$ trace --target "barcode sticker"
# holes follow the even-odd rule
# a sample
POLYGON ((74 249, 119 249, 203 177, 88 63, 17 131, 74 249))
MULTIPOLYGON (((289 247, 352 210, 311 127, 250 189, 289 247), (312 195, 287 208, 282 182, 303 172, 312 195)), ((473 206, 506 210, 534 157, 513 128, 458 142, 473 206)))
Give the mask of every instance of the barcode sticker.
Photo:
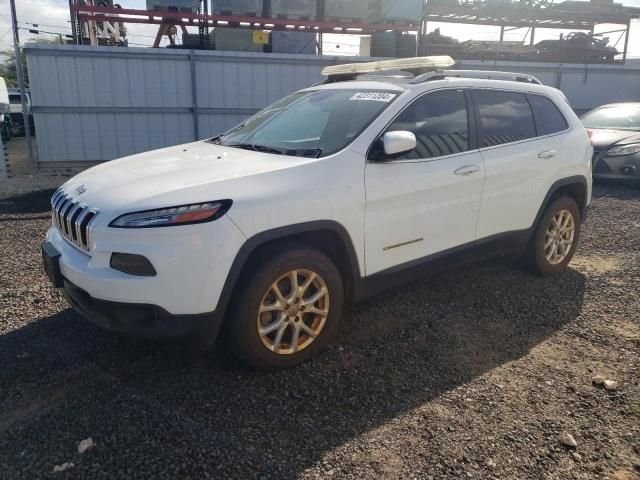
POLYGON ((391 102, 397 95, 392 93, 372 92, 358 92, 351 97, 349 101, 375 101, 387 103, 391 102))

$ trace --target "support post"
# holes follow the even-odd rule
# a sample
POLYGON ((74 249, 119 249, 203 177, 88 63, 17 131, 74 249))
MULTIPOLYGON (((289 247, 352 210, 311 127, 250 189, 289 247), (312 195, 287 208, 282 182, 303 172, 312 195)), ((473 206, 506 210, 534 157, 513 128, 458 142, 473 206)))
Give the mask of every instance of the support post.
POLYGON ((73 40, 73 44, 80 44, 81 42, 79 37, 78 26, 78 22, 77 13, 74 8, 74 0, 69 0, 69 5, 71 24, 71 28, 73 40))
POLYGON ((536 27, 535 23, 534 23, 531 28, 530 35, 530 46, 533 46, 535 41, 535 33, 536 27))
POLYGON ((500 45, 503 45, 504 35, 505 31, 505 27, 506 26, 502 25, 500 27, 500 37, 499 41, 500 45))
POLYGON ((625 34, 625 38, 623 50, 623 64, 627 63, 626 62, 628 46, 629 37, 630 29, 630 20, 628 20, 626 26, 625 34))
POLYGON ((192 116, 193 120, 194 140, 195 141, 199 140, 199 127, 198 110, 197 85, 195 55, 193 50, 191 50, 189 55, 190 65, 191 84, 192 100, 192 116))
POLYGON ((26 94, 26 85, 22 63, 22 58, 19 38, 19 34, 15 4, 15 0, 10 0, 10 5, 13 34, 14 44, 14 49, 16 60, 16 66, 18 86, 20 91, 22 110, 23 122, 28 151, 28 158, 32 168, 32 170, 35 170, 35 159, 33 154, 33 150, 31 138, 31 130, 26 94))

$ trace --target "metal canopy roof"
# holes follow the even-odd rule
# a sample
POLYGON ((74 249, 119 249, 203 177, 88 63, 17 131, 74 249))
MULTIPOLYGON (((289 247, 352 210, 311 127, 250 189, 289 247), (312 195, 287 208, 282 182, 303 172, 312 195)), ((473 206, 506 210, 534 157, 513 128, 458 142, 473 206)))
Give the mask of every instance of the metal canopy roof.
POLYGON ((529 27, 533 25, 540 28, 550 28, 588 30, 595 24, 615 24, 626 25, 634 18, 640 18, 640 8, 623 7, 616 4, 610 4, 610 8, 603 8, 588 2, 575 2, 569 1, 549 6, 545 8, 534 8, 521 6, 516 4, 495 6, 483 4, 475 7, 469 5, 431 4, 427 3, 425 14, 425 20, 449 23, 474 24, 521 27, 529 27))

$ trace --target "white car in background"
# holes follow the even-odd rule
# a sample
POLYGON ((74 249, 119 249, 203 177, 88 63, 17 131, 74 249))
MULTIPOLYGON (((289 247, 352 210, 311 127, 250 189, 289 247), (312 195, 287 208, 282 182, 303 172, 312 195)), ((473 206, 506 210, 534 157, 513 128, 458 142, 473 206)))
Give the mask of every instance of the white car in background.
POLYGON ((591 147, 588 135, 559 90, 542 85, 533 77, 509 73, 437 70, 452 64, 451 59, 438 57, 326 68, 327 82, 289 95, 217 138, 135 155, 96 166, 67 181, 52 197, 53 223, 43 246, 44 266, 55 286, 63 288, 72 307, 91 322, 116 331, 150 337, 189 336, 211 345, 224 321, 240 357, 257 368, 278 369, 301 363, 321 351, 336 333, 344 303, 376 295, 381 289, 480 258, 501 254, 525 257, 533 271, 546 276, 563 272, 573 255, 591 198, 591 147), (384 76, 385 69, 428 67, 433 71, 417 76, 384 76))

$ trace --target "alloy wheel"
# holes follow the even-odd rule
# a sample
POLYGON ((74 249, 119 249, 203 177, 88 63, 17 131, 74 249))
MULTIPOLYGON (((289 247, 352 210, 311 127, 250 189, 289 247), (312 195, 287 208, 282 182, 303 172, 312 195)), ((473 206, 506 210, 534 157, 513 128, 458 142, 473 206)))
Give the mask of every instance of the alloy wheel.
POLYGON ((326 283, 322 277, 313 271, 302 269, 297 269, 286 273, 271 284, 261 301, 257 317, 257 327, 260 338, 264 346, 276 354, 287 355, 294 354, 308 347, 321 334, 326 322, 330 306, 330 294, 326 283))
POLYGON ((575 231, 575 221, 573 215, 569 210, 564 209, 559 211, 552 217, 547 229, 545 236, 544 247, 544 253, 547 260, 550 264, 556 265, 564 261, 570 251, 574 241, 575 231))

